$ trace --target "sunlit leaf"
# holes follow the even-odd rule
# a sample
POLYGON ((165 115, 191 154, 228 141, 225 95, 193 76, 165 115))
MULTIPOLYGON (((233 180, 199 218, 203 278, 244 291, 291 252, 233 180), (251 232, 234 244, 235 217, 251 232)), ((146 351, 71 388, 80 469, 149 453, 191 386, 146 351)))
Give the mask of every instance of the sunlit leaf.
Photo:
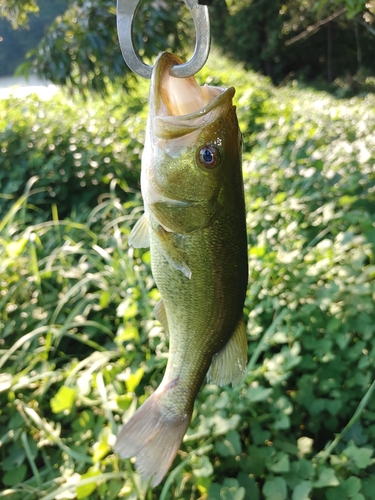
POLYGON ((143 377, 144 373, 144 369, 143 368, 139 368, 133 373, 129 373, 126 378, 125 381, 126 387, 128 392, 134 392, 134 391, 139 384, 143 377))
POLYGON ((267 388, 259 386, 255 387, 251 387, 247 389, 246 394, 246 399, 251 403, 267 400, 267 399, 273 391, 273 389, 271 388, 267 388))
POLYGON ((75 399, 77 391, 76 389, 66 386, 62 386, 51 400, 50 403, 53 413, 65 412, 69 413, 72 409, 75 399))
POLYGON ((310 500, 310 498, 309 494, 311 491, 313 487, 312 483, 309 481, 303 481, 297 485, 294 489, 292 495, 292 500, 310 500))
POLYGON ((198 477, 209 477, 213 472, 213 467, 208 457, 204 456, 198 458, 197 464, 195 464, 193 470, 193 474, 198 477))
POLYGON ((354 443, 344 449, 343 454, 348 458, 352 459, 356 466, 360 469, 365 469, 373 462, 372 457, 373 453, 373 449, 365 447, 363 448, 357 447, 354 443))
MULTIPOLYGON (((97 487, 97 483, 94 481, 88 484, 76 486, 76 491, 77 497, 78 499, 82 499, 86 498, 90 495, 95 491, 97 487)), ((81 475, 81 480, 87 479, 89 478, 93 478, 100 475, 100 471, 98 470, 90 470, 86 473, 81 475)))
POLYGON ((332 486, 330 487, 339 485, 339 482, 337 478, 333 469, 329 468, 323 468, 320 472, 318 479, 313 484, 314 488, 322 488, 332 486))

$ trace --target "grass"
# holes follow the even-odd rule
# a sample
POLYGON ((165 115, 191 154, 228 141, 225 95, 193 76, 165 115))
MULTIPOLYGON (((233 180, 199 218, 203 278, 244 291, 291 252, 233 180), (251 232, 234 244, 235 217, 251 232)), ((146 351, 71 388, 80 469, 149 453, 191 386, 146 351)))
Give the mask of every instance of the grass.
MULTIPOLYGON (((62 485, 56 493, 48 494, 65 480, 51 464, 51 458, 44 448, 56 447, 62 463, 76 462, 92 465, 94 459, 78 445, 77 449, 65 443, 63 422, 53 423, 40 411, 47 396, 53 414, 75 414, 74 406, 79 401, 89 408, 102 404, 101 419, 108 419, 107 431, 97 430, 97 448, 107 450, 108 439, 112 439, 118 428, 110 408, 119 388, 104 383, 103 372, 107 383, 111 362, 126 354, 116 336, 132 333, 139 340, 138 330, 130 328, 113 332, 109 317, 119 328, 122 317, 117 318, 116 309, 124 300, 133 301, 134 287, 143 291, 146 299, 149 290, 144 287, 142 275, 146 273, 146 266, 138 259, 133 258, 130 250, 124 252, 126 236, 134 216, 126 214, 116 198, 110 195, 107 200, 93 210, 85 222, 58 220, 56 210, 51 221, 30 226, 25 214, 30 210, 32 179, 28 186, 25 195, 13 205, 2 221, 1 243, 3 270, 13 282, 8 289, 3 289, 1 300, 1 318, 3 326, 2 344, 0 354, 0 369, 5 370, 2 379, 2 390, 8 391, 7 403, 2 412, 2 424, 7 423, 5 417, 13 415, 0 442, 5 443, 12 437, 16 442, 16 463, 20 460, 18 485, 2 492, 2 496, 21 494, 32 499, 36 487, 41 498, 51 498, 72 488, 62 485), (30 435, 45 441, 39 453, 29 445, 30 435), (26 467, 30 467, 33 474, 32 480, 22 481, 26 467), (87 395, 87 387, 95 385, 95 394, 87 395), (18 427, 13 431, 14 419, 18 427), (78 391, 75 386, 78 377, 78 391), (17 320, 13 319, 17 310, 17 320)), ((114 480, 124 476, 123 472, 101 474, 100 478, 114 485, 114 480)), ((86 478, 73 487, 78 488, 97 483, 98 479, 86 478)), ((4 475, 4 482, 12 482, 12 474, 4 475)))

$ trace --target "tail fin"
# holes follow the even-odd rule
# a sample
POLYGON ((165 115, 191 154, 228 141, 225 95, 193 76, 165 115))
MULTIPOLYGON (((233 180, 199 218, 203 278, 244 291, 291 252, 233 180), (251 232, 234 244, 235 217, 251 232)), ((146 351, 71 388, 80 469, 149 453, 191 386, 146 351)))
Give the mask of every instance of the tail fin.
POLYGON ((115 451, 123 458, 129 458, 134 456, 137 458, 136 467, 144 479, 151 479, 151 486, 154 487, 160 483, 168 471, 179 449, 181 443, 190 421, 191 415, 184 415, 183 418, 175 418, 170 415, 163 415, 160 409, 159 403, 160 393, 154 392, 122 428, 118 436, 115 447, 115 451))

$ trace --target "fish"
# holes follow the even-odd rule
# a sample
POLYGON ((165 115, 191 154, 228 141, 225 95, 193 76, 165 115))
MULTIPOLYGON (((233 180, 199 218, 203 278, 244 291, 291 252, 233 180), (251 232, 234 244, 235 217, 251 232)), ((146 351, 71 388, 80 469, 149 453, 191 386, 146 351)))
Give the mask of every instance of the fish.
POLYGON ((141 169, 141 190, 144 203, 144 213, 133 228, 128 243, 137 248, 150 248, 152 275, 162 298, 155 308, 155 315, 169 335, 169 355, 163 379, 155 391, 136 411, 120 430, 115 445, 115 452, 122 458, 136 457, 137 472, 154 487, 161 482, 171 466, 190 423, 194 402, 206 376, 209 383, 221 385, 236 384, 242 379, 246 369, 248 348, 243 310, 248 280, 246 217, 241 160, 242 154, 242 138, 232 100, 235 92, 234 87, 226 88, 198 84, 194 76, 186 78, 176 78, 170 75, 170 68, 183 62, 178 56, 165 51, 155 61, 150 87, 149 110, 141 169))

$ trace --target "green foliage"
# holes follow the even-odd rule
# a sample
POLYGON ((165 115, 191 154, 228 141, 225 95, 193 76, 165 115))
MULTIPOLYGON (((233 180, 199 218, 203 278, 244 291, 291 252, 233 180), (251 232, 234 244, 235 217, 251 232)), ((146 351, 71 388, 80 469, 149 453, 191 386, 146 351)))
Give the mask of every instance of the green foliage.
MULTIPOLYGON (((355 93, 374 90, 374 66, 373 49, 375 10, 373 0, 274 0, 270 2, 251 0, 215 0, 209 9, 214 42, 226 55, 243 62, 250 68, 268 75, 278 84, 294 78, 321 86, 332 84, 332 88, 355 93)), ((132 75, 125 64, 120 51, 116 26, 116 0, 71 0, 65 12, 54 21, 37 47, 36 43, 42 36, 45 23, 37 23, 37 19, 31 18, 30 26, 35 29, 28 38, 27 47, 30 51, 27 60, 19 67, 18 72, 26 75, 31 71, 46 79, 86 94, 90 91, 105 93, 111 90, 110 83, 118 79, 126 87, 132 75)), ((136 49, 145 62, 149 62, 162 51, 169 50, 185 55, 192 53, 195 35, 191 15, 184 3, 165 0, 146 0, 141 3, 135 19, 133 32, 136 49)), ((28 10, 40 4, 41 17, 48 10, 56 13, 57 1, 41 0, 37 2, 23 0, 22 2, 0 2, 0 15, 17 22, 25 22, 28 10)), ((12 59, 15 53, 24 54, 24 43, 5 29, 5 43, 0 54, 3 72, 21 61, 12 59), (4 56, 6 47, 12 55, 11 61, 4 56)), ((66 6, 67 0, 57 0, 66 6)))
POLYGON ((81 102, 73 103, 69 98, 61 96, 49 101, 43 101, 34 96, 28 97, 21 101, 14 99, 0 101, 0 193, 0 213, 2 217, 9 206, 9 201, 16 200, 23 192, 28 179, 37 175, 40 179, 32 199, 36 205, 56 204, 61 217, 70 213, 72 205, 86 209, 95 206, 98 198, 103 192, 107 192, 109 184, 115 176, 122 187, 137 186, 139 182, 139 163, 142 147, 144 124, 146 117, 143 109, 146 98, 146 83, 143 87, 145 93, 142 99, 118 91, 105 101, 91 101, 90 106, 85 105, 81 102))
MULTIPOLYGON (((11 24, 5 19, 1 19, 4 14, 0 0, 0 32, 1 36, 0 51, 0 75, 13 75, 17 67, 24 62, 27 53, 39 43, 44 35, 45 29, 51 24, 55 17, 67 8, 68 0, 55 0, 52 2, 49 0, 38 0, 38 12, 31 15, 27 22, 27 26, 21 25, 28 29, 16 30, 14 24, 21 22, 20 16, 15 16, 11 13, 11 24)), ((6 8, 9 13, 11 2, 5 0, 3 9, 6 8)), ((17 1, 17 8, 24 13, 21 2, 17 1)), ((12 13, 16 5, 12 3, 12 13)), ((30 5, 34 4, 30 1, 30 5)))
MULTIPOLYGON (((106 137, 114 152, 106 170, 92 169, 88 160, 80 165, 88 186, 95 177, 101 189, 97 206, 81 187, 80 196, 64 196, 73 190, 73 179, 67 191, 57 174, 53 178, 59 210, 53 205, 43 177, 27 179, 36 173, 20 156, 13 170, 1 168, 2 192, 22 165, 24 181, 14 185, 25 194, 4 206, 0 230, 0 466, 3 473, 0 496, 14 500, 82 498, 245 500, 372 500, 375 486, 374 457, 375 324, 374 203, 374 142, 369 130, 375 129, 374 98, 336 100, 326 94, 294 88, 273 89, 267 81, 214 56, 200 76, 202 82, 235 86, 239 119, 244 135, 244 171, 248 216, 250 278, 245 307, 249 339, 249 363, 245 378, 237 388, 204 385, 198 396, 192 421, 178 456, 164 483, 152 492, 142 483, 130 460, 122 461, 111 451, 118 428, 159 384, 166 362, 167 336, 151 312, 160 297, 150 274, 150 254, 127 247, 127 238, 141 208, 138 194, 129 187, 129 175, 139 175, 139 155, 145 122, 145 87, 104 104, 97 101, 73 103, 59 95, 47 103, 34 98, 0 104, 12 117, 12 129, 20 131, 18 143, 36 141, 26 135, 38 132, 42 152, 56 126, 64 144, 81 144, 79 151, 95 161, 106 137), (118 184, 105 180, 112 170, 118 184), (60 124, 53 123, 52 114, 59 115, 60 124), (95 117, 93 140, 90 121, 95 117), (129 160, 132 168, 119 168, 129 160), (37 120, 32 116, 44 110, 37 120)), ((61 152, 54 151, 49 161, 59 162, 61 152)), ((3 125, 4 135, 12 133, 3 125)))
POLYGON ((338 87, 356 92, 365 91, 374 72, 372 48, 374 33, 373 26, 374 18, 370 11, 371 4, 362 0, 295 0, 266 2, 253 0, 216 0, 210 8, 214 43, 234 59, 241 61, 248 67, 271 77, 275 84, 282 84, 296 77, 300 81, 313 82, 318 88, 332 83, 332 90, 338 87))
MULTIPOLYGON (((53 23, 38 48, 30 52, 31 59, 20 69, 26 73, 32 69, 36 70, 40 76, 58 84, 67 85, 82 92, 91 91, 105 93, 108 89, 108 83, 119 79, 123 85, 129 85, 128 80, 131 73, 125 64, 119 46, 116 25, 116 4, 114 0, 98 0, 94 2, 87 0, 76 0, 70 4, 69 9, 53 23)), ((187 45, 188 36, 191 32, 187 10, 179 5, 168 5, 149 0, 141 3, 134 25, 134 41, 137 49, 145 60, 149 60, 165 50, 184 52, 183 48, 187 45)))
POLYGON ((18 28, 18 27, 27 25, 28 19, 28 15, 31 13, 35 13, 39 12, 38 2, 34 0, 0 0, 0 17, 3 17, 10 21, 14 29, 18 28))

